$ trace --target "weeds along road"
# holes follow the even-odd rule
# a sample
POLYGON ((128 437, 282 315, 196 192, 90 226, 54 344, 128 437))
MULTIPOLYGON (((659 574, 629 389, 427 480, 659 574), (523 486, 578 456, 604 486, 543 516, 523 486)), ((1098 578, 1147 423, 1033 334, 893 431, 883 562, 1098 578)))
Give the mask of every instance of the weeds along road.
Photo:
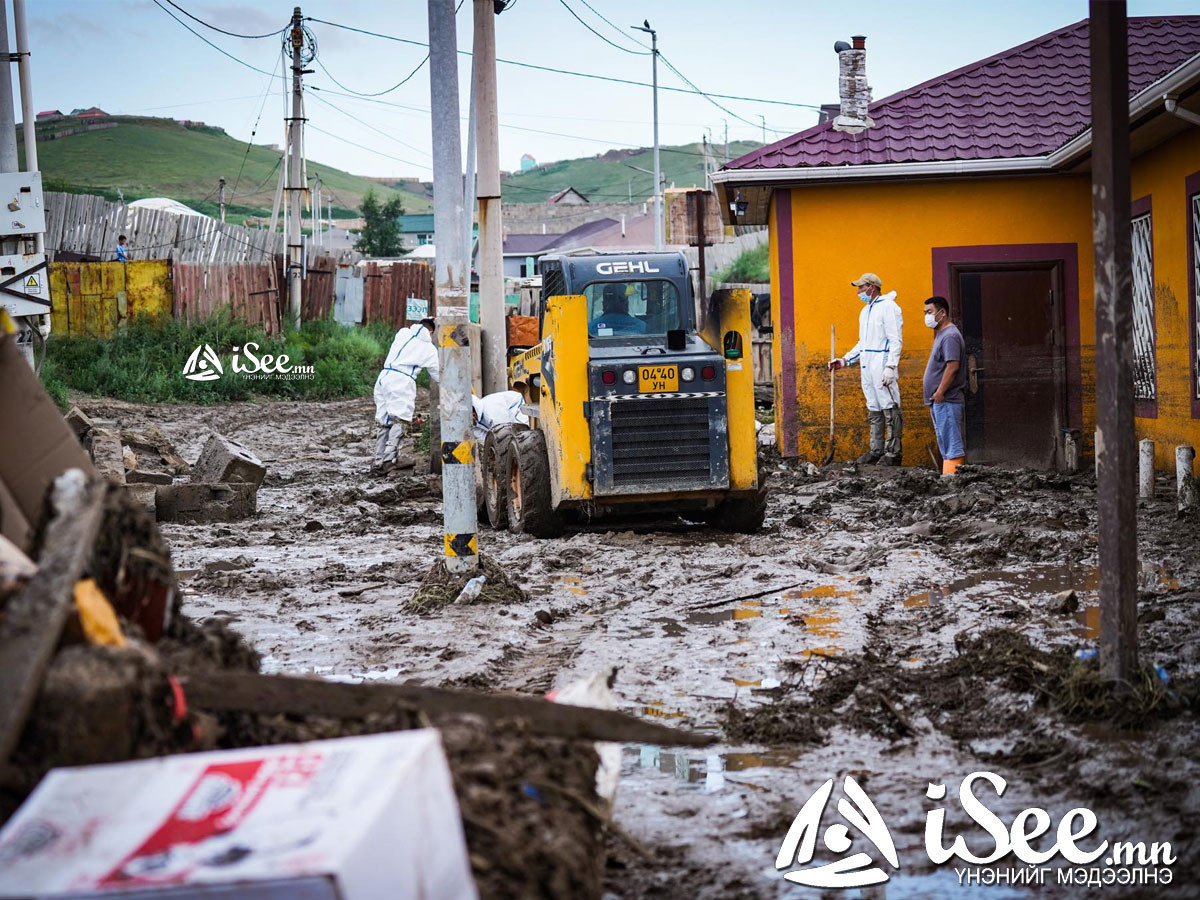
MULTIPOLYGON (((415 614, 406 605, 441 549, 440 494, 419 474, 381 480, 366 476, 374 439, 371 401, 137 406, 96 400, 86 410, 129 426, 159 425, 192 461, 212 428, 247 445, 269 466, 254 519, 225 525, 163 526, 186 590, 185 611, 198 618, 225 618, 264 654, 263 670, 349 680, 386 679, 540 693, 615 667, 618 708, 720 736, 708 752, 626 746, 614 818, 648 855, 612 838, 608 888, 614 896, 805 897, 773 868, 781 841, 802 803, 827 779, 854 775, 888 823, 901 863, 888 885, 889 896, 965 897, 949 865, 935 870, 924 851, 927 784, 941 782, 955 798, 961 778, 980 769, 1003 775, 1010 789, 988 805, 1007 822, 1027 806, 1045 807, 1055 822, 1076 805, 1094 809, 1107 839, 1170 841, 1180 859, 1172 868, 1180 897, 1198 881, 1194 833, 1199 809, 1195 674, 1200 667, 1197 522, 1178 520, 1168 502, 1153 503, 1141 511, 1142 576, 1139 621, 1143 659, 1166 667, 1175 700, 1126 704, 1123 731, 1086 721, 1114 712, 1090 707, 1089 685, 1070 664, 1074 649, 1096 646, 1094 492, 1090 477, 976 471, 949 484, 922 470, 839 471, 827 481, 778 465, 772 477, 767 526, 758 536, 734 536, 683 524, 651 532, 588 530, 547 542, 481 529, 480 547, 525 587, 530 599, 501 607, 480 603, 415 614), (1075 589, 1079 609, 1054 594, 1075 589)), ((959 829, 984 853, 989 839, 947 800, 946 844, 959 829)), ((1050 887, 1038 895, 1086 896, 1087 887, 1050 887)))

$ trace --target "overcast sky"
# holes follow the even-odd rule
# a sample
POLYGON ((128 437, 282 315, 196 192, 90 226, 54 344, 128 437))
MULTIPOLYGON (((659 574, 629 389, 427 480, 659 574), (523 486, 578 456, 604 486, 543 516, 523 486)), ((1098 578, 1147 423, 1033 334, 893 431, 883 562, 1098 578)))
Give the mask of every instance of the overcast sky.
MULTIPOLYGON (((573 17, 570 9, 607 39, 636 52, 648 36, 626 27, 647 18, 658 31, 661 55, 700 89, 754 99, 718 101, 728 112, 700 96, 660 91, 661 140, 665 145, 697 141, 706 133, 719 144, 729 139, 761 139, 764 116, 770 141, 815 123, 815 110, 758 100, 814 105, 837 100, 837 65, 832 43, 858 33, 867 35, 869 79, 876 99, 1083 18, 1088 5, 1082 0, 1012 0, 993 2, 722 0, 517 0, 495 21, 498 57, 559 69, 650 82, 650 57, 622 51, 607 43, 573 17)), ((282 141, 283 81, 253 71, 218 53, 148 0, 35 0, 30 4, 34 102, 38 109, 100 106, 109 112, 190 118, 222 126, 234 137, 247 141, 260 114, 256 143, 282 141)), ((309 158, 361 174, 431 177, 428 65, 398 89, 372 100, 348 95, 330 77, 355 92, 382 92, 421 64, 426 49, 310 22, 323 66, 307 78, 317 91, 307 105, 309 158)), ((651 89, 500 64, 498 68, 501 167, 515 170, 524 152, 543 162, 594 154, 612 146, 651 144, 651 89)), ((304 15, 419 42, 427 39, 426 0, 310 0, 302 3, 304 15)), ((239 33, 265 33, 287 24, 294 1, 175 0, 183 9, 211 24, 239 33)), ((248 40, 221 35, 173 12, 226 52, 268 72, 281 73, 279 38, 248 40)), ((1130 16, 1196 13, 1196 0, 1130 0, 1130 16)), ((458 16, 459 50, 471 49, 471 1, 465 0, 458 16)), ((460 56, 460 104, 465 120, 469 93, 470 59, 460 56)), ((660 64, 660 86, 687 88, 677 75, 660 64)))

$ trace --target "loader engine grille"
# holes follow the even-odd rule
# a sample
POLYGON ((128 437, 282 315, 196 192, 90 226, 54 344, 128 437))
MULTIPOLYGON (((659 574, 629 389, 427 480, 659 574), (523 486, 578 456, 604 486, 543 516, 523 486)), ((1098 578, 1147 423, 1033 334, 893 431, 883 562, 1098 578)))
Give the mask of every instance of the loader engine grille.
POLYGON ((710 480, 710 443, 709 400, 703 397, 691 399, 680 398, 612 403, 611 408, 613 486, 620 487, 639 485, 668 488, 707 485, 710 480))

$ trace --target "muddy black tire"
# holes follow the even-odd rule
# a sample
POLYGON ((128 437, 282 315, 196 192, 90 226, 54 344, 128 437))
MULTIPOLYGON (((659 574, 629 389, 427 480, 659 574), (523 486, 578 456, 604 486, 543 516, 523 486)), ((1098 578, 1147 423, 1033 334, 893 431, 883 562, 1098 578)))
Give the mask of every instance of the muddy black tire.
POLYGON ((553 510, 548 457, 544 436, 540 429, 513 433, 508 448, 506 469, 508 473, 507 496, 507 523, 509 531, 515 534, 527 534, 542 538, 556 537, 562 533, 561 517, 553 510))
POLYGON ((516 424, 500 425, 488 432, 484 441, 480 459, 483 483, 485 515, 492 528, 499 530, 507 527, 507 496, 508 474, 506 466, 508 449, 514 435, 529 429, 526 425, 516 424))
POLYGON ((710 525, 721 530, 734 533, 751 534, 758 532, 762 526, 766 515, 767 495, 765 487, 761 486, 752 495, 724 500, 708 514, 707 520, 710 525))

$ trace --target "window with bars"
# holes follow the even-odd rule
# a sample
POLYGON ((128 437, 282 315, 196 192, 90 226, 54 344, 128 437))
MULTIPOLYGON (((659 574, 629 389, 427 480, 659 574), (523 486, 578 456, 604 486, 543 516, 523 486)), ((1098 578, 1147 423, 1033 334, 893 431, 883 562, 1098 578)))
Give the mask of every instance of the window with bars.
POLYGON ((1156 366, 1152 224, 1150 212, 1133 218, 1131 224, 1132 242, 1133 311, 1134 375, 1134 400, 1151 401, 1156 400, 1156 366))

